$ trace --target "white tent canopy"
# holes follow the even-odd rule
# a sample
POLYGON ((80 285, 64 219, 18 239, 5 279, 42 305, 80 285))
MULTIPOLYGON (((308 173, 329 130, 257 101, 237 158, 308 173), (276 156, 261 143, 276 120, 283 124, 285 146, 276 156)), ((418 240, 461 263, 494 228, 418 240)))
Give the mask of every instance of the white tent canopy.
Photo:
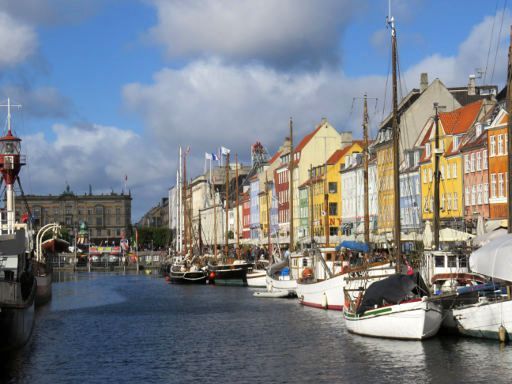
POLYGON ((470 267, 473 272, 479 273, 488 276, 508 281, 512 281, 512 234, 506 234, 491 241, 472 253, 469 261, 470 267))
POLYGON ((500 237, 506 234, 507 233, 507 229, 502 228, 498 228, 498 229, 492 231, 475 237, 472 241, 472 245, 480 247, 488 243, 492 240, 500 237))

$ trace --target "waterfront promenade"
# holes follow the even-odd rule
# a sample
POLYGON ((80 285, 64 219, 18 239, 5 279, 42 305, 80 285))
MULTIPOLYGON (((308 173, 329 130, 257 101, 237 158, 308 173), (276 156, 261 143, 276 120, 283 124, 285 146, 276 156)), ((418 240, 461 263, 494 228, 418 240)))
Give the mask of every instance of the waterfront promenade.
POLYGON ((477 383, 485 382, 507 383, 512 374, 512 354, 508 346, 502 347, 493 341, 438 336, 422 343, 368 338, 348 334, 340 312, 322 311, 301 306, 296 300, 264 300, 253 297, 251 289, 213 286, 187 286, 167 285, 163 279, 141 274, 57 273, 61 281, 54 284, 53 301, 36 312, 37 319, 33 336, 26 347, 0 361, 0 382, 21 383, 183 383, 202 382, 235 383, 477 383))

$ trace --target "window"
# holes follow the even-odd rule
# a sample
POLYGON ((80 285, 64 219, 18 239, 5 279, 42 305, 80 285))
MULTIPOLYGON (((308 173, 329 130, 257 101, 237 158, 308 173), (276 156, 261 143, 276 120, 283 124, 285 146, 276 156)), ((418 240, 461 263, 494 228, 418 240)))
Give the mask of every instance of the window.
POLYGON ((505 196, 504 191, 504 184, 503 173, 499 173, 498 176, 498 197, 503 197, 505 196))
POLYGON ((423 183, 427 183, 428 182, 427 175, 427 169, 424 169, 423 172, 423 183))
POLYGON ((435 267, 440 268, 444 268, 445 266, 445 257, 443 256, 435 256, 435 267))
POLYGON ((451 194, 447 194, 447 209, 450 210, 452 209, 452 196, 451 194))
POLYGON ((448 268, 456 268, 457 266, 457 257, 455 256, 448 256, 447 259, 448 263, 447 263, 448 268))
POLYGON ((329 203, 329 215, 337 215, 337 203, 329 203))
POLYGON ((481 154, 482 153, 478 152, 476 154, 476 171, 480 171, 481 169, 481 154))
POLYGON ((476 203, 476 187, 474 184, 471 189, 471 205, 475 205, 476 203))
POLYGON ((336 227, 331 227, 329 228, 330 236, 337 236, 338 234, 338 228, 336 227))
POLYGON ((459 268, 467 268, 468 265, 467 260, 467 256, 465 255, 458 255, 458 258, 459 268))
POLYGON ((491 198, 495 198, 496 196, 496 174, 491 174, 491 198))
POLYGON ((508 134, 505 134, 504 137, 504 154, 508 154, 508 134))
POLYGON ((488 168, 487 154, 487 150, 484 150, 482 154, 482 169, 485 170, 488 168))
POLYGON ((328 185, 329 193, 337 193, 337 183, 335 182, 329 182, 328 185))
POLYGON ((452 176, 453 178, 457 178, 457 163, 454 162, 452 165, 452 176))
POLYGON ((459 145, 459 138, 458 136, 454 136, 453 139, 453 151, 457 150, 459 145))
POLYGON ((433 169, 429 168, 429 181, 432 182, 432 170, 433 169))
POLYGON ((488 184, 486 182, 483 186, 483 200, 484 204, 488 204, 489 200, 488 188, 488 184))
POLYGON ((459 193, 455 192, 453 194, 453 208, 454 210, 458 210, 458 194, 459 193))
POLYGON ((465 189, 465 205, 468 206, 470 205, 470 195, 469 186, 466 186, 465 189))
POLYGON ((450 164, 451 163, 447 162, 446 173, 446 178, 449 179, 450 179, 451 175, 450 177, 450 164))
POLYGON ((496 155, 496 147, 495 136, 490 136, 490 156, 492 157, 496 155))
POLYGON ((482 184, 479 184, 477 187, 477 204, 480 205, 482 204, 482 184))
POLYGON ((465 154, 464 157, 464 163, 465 173, 469 173, 470 169, 469 155, 467 154, 465 154))
POLYGON ((504 135, 500 134, 498 136, 498 148, 497 153, 498 155, 502 155, 504 154, 503 149, 503 136, 504 135))
POLYGON ((427 158, 431 156, 431 145, 432 144, 428 143, 426 145, 426 156, 427 158))

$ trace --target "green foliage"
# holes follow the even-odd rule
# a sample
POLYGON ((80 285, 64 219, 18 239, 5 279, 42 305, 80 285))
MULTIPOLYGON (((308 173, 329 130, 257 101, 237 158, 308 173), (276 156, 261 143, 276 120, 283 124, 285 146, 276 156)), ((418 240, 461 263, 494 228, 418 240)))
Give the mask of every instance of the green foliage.
POLYGON ((138 232, 139 242, 139 249, 145 248, 149 248, 152 246, 155 248, 167 248, 170 242, 171 238, 171 232, 168 228, 154 227, 145 227, 143 228, 139 228, 138 232))

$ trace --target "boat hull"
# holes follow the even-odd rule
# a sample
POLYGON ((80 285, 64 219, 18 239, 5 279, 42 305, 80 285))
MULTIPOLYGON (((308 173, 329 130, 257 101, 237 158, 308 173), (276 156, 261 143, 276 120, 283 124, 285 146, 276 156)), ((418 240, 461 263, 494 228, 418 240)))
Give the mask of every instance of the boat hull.
POLYGON ((34 278, 31 290, 27 298, 23 300, 20 293, 20 283, 4 281, 0 282, 0 290, 4 293, 8 292, 10 296, 15 298, 12 300, 2 300, 0 303, 0 352, 5 352, 20 348, 29 340, 33 329, 34 321, 34 316, 35 298, 37 286, 36 280, 34 278))
POLYGON ((345 323, 348 331, 359 335, 386 338, 413 340, 420 340, 435 336, 439 329, 442 322, 442 310, 439 305, 425 300, 419 300, 395 305, 387 306, 369 310, 360 315, 358 315, 345 309, 344 314, 345 323))
POLYGON ((270 276, 266 275, 266 284, 268 292, 287 292, 288 296, 292 297, 296 296, 297 282, 295 279, 283 280, 276 279, 270 276))
POLYGON ((223 265, 219 266, 214 266, 209 269, 209 274, 208 278, 210 283, 215 285, 236 286, 247 286, 247 272, 248 267, 240 265, 223 265))
POLYGON ((37 286, 35 300, 35 305, 38 306, 43 305, 47 303, 51 300, 52 296, 52 274, 50 273, 44 275, 36 276, 37 286))
POLYGON ((171 283, 176 284, 205 284, 207 280, 207 273, 204 271, 197 271, 189 272, 191 271, 183 272, 171 271, 169 275, 171 283))
POLYGON ((254 287, 265 288, 266 286, 266 271, 264 270, 255 270, 251 271, 253 272, 247 273, 247 285, 250 287, 254 287))
POLYGON ((482 338, 495 339, 499 340, 499 330, 502 325, 505 329, 505 336, 510 341, 512 337, 512 300, 484 303, 479 303, 459 308, 453 308, 453 318, 457 325, 457 329, 460 334, 467 336, 482 338))
POLYGON ((345 275, 338 275, 331 278, 321 281, 309 283, 302 282, 298 282, 296 290, 297 295, 301 304, 312 307, 317 308, 343 311, 344 296, 343 292, 345 275))

